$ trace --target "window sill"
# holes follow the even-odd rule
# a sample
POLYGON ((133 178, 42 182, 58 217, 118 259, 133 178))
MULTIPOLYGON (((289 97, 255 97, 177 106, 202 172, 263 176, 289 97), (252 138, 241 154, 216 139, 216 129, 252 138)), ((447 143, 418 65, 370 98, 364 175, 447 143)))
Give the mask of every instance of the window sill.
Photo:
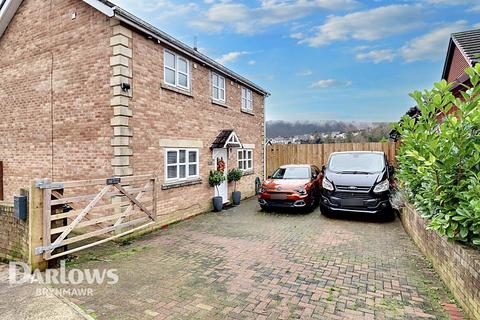
POLYGON ((162 83, 161 86, 161 88, 167 90, 177 93, 193 98, 193 96, 191 92, 187 90, 178 88, 164 83, 162 83))
POLYGON ((243 176, 253 175, 254 174, 254 170, 252 168, 251 170, 247 170, 243 171, 243 176))
POLYGON ((255 116, 255 114, 251 111, 243 109, 241 109, 241 112, 252 116, 255 116))
POLYGON ((224 102, 212 99, 211 103, 218 106, 225 108, 229 108, 230 107, 226 104, 224 102))
POLYGON ((188 186, 190 186, 200 184, 202 183, 202 180, 200 178, 197 178, 193 179, 180 181, 170 182, 164 183, 161 187, 162 190, 166 190, 183 187, 188 186))

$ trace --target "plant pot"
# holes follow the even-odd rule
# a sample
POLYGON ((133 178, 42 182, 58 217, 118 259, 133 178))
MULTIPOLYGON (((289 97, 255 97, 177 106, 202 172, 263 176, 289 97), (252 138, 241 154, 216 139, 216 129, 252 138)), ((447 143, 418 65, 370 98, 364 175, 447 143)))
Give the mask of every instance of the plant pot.
POLYGON ((213 197, 213 204, 214 212, 221 212, 223 208, 223 198, 220 196, 217 196, 213 197))
POLYGON ((241 200, 241 192, 239 191, 234 191, 233 193, 232 191, 232 196, 233 204, 235 205, 239 205, 241 200))

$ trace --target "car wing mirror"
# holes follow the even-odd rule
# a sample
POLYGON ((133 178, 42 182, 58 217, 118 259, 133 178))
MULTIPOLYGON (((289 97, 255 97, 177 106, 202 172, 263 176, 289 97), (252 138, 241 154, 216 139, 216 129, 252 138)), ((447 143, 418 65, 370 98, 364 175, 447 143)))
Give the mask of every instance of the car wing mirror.
POLYGON ((323 173, 325 172, 326 168, 325 164, 324 166, 323 164, 321 169, 323 173))
POLYGON ((394 175, 395 171, 395 167, 393 165, 389 165, 388 168, 389 173, 390 175, 394 175))
POLYGON ((268 179, 272 179, 272 175, 268 175, 267 177, 268 179))

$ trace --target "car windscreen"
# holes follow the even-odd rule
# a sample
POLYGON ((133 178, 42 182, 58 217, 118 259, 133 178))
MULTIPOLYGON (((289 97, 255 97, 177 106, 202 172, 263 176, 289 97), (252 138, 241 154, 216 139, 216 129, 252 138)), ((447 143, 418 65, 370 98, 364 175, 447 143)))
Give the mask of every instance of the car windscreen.
POLYGON ((310 179, 310 168, 306 167, 289 167, 285 168, 278 168, 272 176, 273 179, 310 179))
POLYGON ((328 166, 328 170, 339 173, 370 173, 379 172, 383 171, 385 166, 384 155, 380 154, 372 153, 343 153, 339 154, 335 154, 331 156, 328 166))

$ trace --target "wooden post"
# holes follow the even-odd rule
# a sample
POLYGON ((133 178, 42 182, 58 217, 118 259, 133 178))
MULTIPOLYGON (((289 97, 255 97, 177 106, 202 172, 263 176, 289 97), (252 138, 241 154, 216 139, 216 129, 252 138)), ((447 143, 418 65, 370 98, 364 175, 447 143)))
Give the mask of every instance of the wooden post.
POLYGON ((33 181, 30 187, 29 198, 29 252, 28 263, 32 272, 37 269, 42 271, 46 269, 48 265, 42 254, 37 255, 35 251, 37 247, 43 247, 43 234, 44 230, 43 226, 44 222, 43 211, 43 201, 44 197, 42 189, 36 187, 36 181, 33 181))

